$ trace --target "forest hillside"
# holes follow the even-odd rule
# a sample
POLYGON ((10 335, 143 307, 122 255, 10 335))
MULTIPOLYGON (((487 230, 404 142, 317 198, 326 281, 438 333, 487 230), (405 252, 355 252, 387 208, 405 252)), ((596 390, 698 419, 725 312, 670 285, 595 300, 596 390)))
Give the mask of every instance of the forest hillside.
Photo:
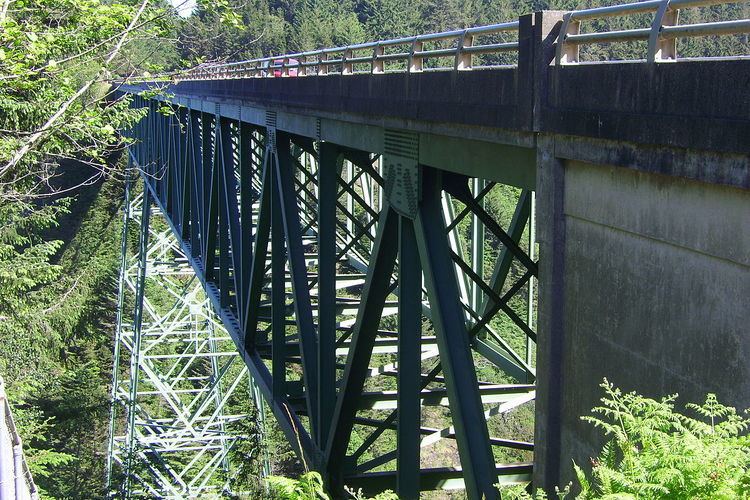
MULTIPOLYGON (((149 75, 186 68, 204 62, 234 61, 262 56, 514 20, 520 15, 544 9, 575 9, 614 3, 605 0, 204 0, 189 14, 164 1, 106 0, 3 0, 0 15, 0 374, 4 377, 36 481, 47 496, 55 498, 98 498, 103 494, 115 312, 125 172, 123 150, 129 142, 117 132, 137 122, 144 113, 129 108, 130 102, 109 100, 111 78, 149 75)), ((728 36, 724 40, 684 41, 680 49, 684 55, 731 54, 748 39, 728 36)), ((707 7, 694 15, 706 20, 742 18, 733 9, 747 9, 744 5, 707 7)), ((639 52, 642 46, 595 47, 614 56, 639 52)), ((613 26, 625 27, 632 20, 612 20, 613 26)), ((517 424, 529 430, 531 421, 517 424)), ((499 212, 506 202, 498 199, 499 212)))

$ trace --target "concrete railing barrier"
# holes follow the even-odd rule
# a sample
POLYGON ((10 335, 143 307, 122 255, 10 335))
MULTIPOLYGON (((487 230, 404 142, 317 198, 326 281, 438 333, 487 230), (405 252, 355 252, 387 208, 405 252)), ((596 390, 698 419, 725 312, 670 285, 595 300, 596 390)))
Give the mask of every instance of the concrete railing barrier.
POLYGON ((11 409, 6 396, 4 382, 0 376, 0 500, 34 500, 40 498, 24 457, 21 439, 18 433, 11 413, 11 409))

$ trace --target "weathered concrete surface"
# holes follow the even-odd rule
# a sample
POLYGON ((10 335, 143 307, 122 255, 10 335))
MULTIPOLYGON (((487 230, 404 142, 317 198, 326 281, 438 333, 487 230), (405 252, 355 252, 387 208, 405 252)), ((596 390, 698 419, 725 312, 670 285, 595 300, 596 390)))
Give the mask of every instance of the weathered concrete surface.
POLYGON ((588 137, 716 151, 750 153, 750 64, 750 60, 705 60, 658 64, 639 63, 574 65, 548 68, 546 95, 542 96, 541 127, 543 131, 588 137))
MULTIPOLYGON (((659 155, 643 156, 640 167, 630 164, 628 168, 561 158, 551 153, 539 155, 540 257, 544 265, 540 284, 539 383, 536 478, 541 485, 565 484, 572 478, 571 459, 585 465, 602 443, 598 432, 578 418, 589 413, 602 394, 598 384, 606 377, 624 390, 636 390, 652 398, 678 392, 681 402, 702 400, 708 392, 715 392, 722 401, 742 409, 750 407, 750 191, 743 188, 697 181, 680 176, 660 174, 659 155)), ((549 151, 563 151, 571 158, 576 151, 565 137, 549 138, 549 151)), ((702 163, 708 171, 716 154, 690 153, 682 160, 702 163)), ((596 143, 589 141, 577 153, 588 158, 596 157, 596 143)))
POLYGON ((272 109, 301 110, 371 117, 397 117, 403 119, 511 129, 528 129, 528 112, 519 113, 519 106, 531 108, 526 99, 519 99, 519 90, 528 86, 527 82, 519 82, 517 69, 511 68, 485 71, 459 72, 398 73, 378 75, 332 75, 316 77, 260 78, 181 82, 168 88, 170 93, 205 98, 239 99, 248 103, 259 103, 272 109))

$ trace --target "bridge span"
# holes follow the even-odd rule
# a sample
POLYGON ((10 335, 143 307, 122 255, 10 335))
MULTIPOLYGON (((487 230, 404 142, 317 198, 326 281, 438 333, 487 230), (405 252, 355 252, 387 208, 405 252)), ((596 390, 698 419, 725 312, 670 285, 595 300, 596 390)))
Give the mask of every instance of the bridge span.
POLYGON ((584 464, 600 443, 594 432, 578 420, 597 403, 601 378, 654 397, 675 392, 694 400, 710 392, 741 409, 750 406, 750 307, 750 60, 739 57, 678 60, 676 38, 749 32, 750 20, 680 26, 674 12, 710 2, 655 1, 579 12, 537 12, 506 24, 199 68, 167 80, 120 85, 147 114, 132 131, 131 161, 143 172, 145 205, 154 204, 163 214, 252 377, 294 449, 309 467, 321 471, 336 495, 346 486, 372 493, 390 488, 404 498, 416 498, 423 489, 466 487, 469 498, 497 498, 496 485, 529 481, 547 489, 570 479, 570 458, 584 464), (642 39, 645 57, 636 61, 581 62, 586 44, 642 39), (653 11, 653 25, 637 30, 597 33, 580 30, 590 19, 653 11), (536 421, 534 441, 502 433, 502 416, 533 401, 536 421), (507 213, 490 212, 487 201, 504 186, 515 195, 515 207, 507 213), (281 78, 268 72, 277 60, 281 78))

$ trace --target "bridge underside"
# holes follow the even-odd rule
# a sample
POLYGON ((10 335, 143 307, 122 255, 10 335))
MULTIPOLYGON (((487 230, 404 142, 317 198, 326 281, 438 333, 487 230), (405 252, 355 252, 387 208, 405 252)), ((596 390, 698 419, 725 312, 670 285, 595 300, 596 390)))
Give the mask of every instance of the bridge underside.
POLYGON ((160 102, 138 98, 134 104, 149 111, 133 132, 139 143, 130 150, 145 179, 145 203, 154 202, 165 215, 239 351, 289 441, 309 467, 323 471, 334 489, 349 487, 371 493, 391 488, 405 498, 416 498, 420 490, 466 487, 472 497, 496 495, 496 484, 520 484, 531 479, 534 384, 534 279, 537 273, 530 215, 533 211, 534 151, 520 146, 341 122, 337 120, 173 96, 168 114, 160 113, 160 102), (515 411, 524 412, 528 425, 519 438, 502 417, 515 411))
MULTIPOLYGON (((353 487, 375 492, 390 488, 409 499, 424 489, 466 487, 470 498, 498 495, 494 485, 522 482, 531 477, 532 439, 507 432, 502 415, 528 408, 538 391, 534 475, 539 485, 561 484, 560 471, 571 456, 584 461, 596 440, 576 423, 597 401, 597 385, 623 350, 616 329, 643 314, 620 302, 607 316, 624 320, 613 324, 595 313, 619 295, 587 295, 588 308, 575 298, 603 281, 592 277, 634 272, 609 252, 587 261, 587 242, 567 236, 581 212, 613 232, 626 212, 613 205, 610 222, 592 212, 605 204, 597 194, 611 191, 610 201, 626 194, 613 182, 624 172, 634 172, 671 194, 661 209, 671 213, 684 201, 676 179, 694 183, 696 193, 713 184, 736 200, 750 185, 747 90, 731 83, 750 75, 750 61, 708 61, 653 65, 638 63, 554 67, 541 13, 518 39, 522 50, 517 68, 408 75, 367 75, 184 82, 134 100, 149 116, 135 128, 132 156, 142 171, 150 198, 164 211, 222 320, 290 442, 309 467, 323 471, 333 488, 353 487), (576 356, 580 346, 599 336, 598 364, 576 356), (539 197, 539 264, 534 237, 535 192, 539 197), (537 326, 535 280, 539 268, 539 321, 537 326), (596 179, 601 190, 575 180, 596 179)), ((672 332, 679 321, 667 314, 650 316, 652 331, 672 332)), ((650 241, 670 240, 658 217, 643 235, 650 241)), ((638 286, 642 300, 665 300, 659 289, 638 286)), ((715 317, 717 312, 695 303, 695 313, 715 317)), ((730 256, 747 272, 741 249, 730 256)), ((121 89, 136 96, 154 85, 121 89)), ((637 363, 647 363, 653 353, 639 353, 637 363)), ((644 380, 630 387, 654 387, 644 380)), ((700 225, 715 231, 717 222, 700 225)))

